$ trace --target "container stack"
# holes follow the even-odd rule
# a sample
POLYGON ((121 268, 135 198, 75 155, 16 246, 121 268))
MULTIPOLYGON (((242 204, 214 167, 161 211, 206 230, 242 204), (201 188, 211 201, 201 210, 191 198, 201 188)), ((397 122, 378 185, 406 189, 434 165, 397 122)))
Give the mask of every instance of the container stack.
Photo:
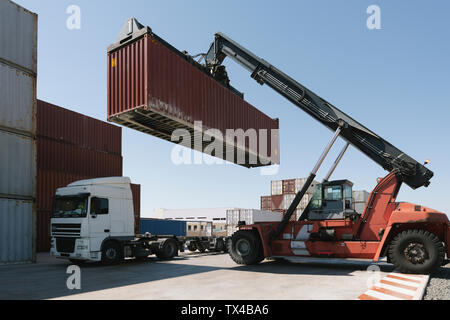
POLYGON ((352 192, 353 201, 354 209, 356 212, 362 214, 365 208, 365 204, 366 204, 370 195, 370 193, 364 190, 356 190, 352 192))
MULTIPOLYGON (((292 179, 271 181, 271 196, 261 196, 261 210, 266 210, 278 212, 285 214, 290 205, 294 199, 297 192, 300 191, 307 179, 308 178, 298 178, 296 179, 292 179)), ((294 221, 298 219, 303 211, 306 207, 311 199, 313 194, 315 185, 319 183, 317 181, 313 181, 307 192, 302 199, 296 209, 296 214, 291 215, 291 220, 294 221)))
POLYGON ((278 212, 268 211, 253 209, 244 209, 236 208, 234 209, 227 210, 227 216, 226 220, 227 224, 227 236, 231 236, 235 232, 238 230, 239 222, 243 222, 247 225, 253 224, 257 222, 276 222, 281 221, 283 215, 278 212))
POLYGON ((2 149, 0 153, 0 264, 35 261, 35 251, 34 240, 36 236, 34 199, 36 194, 36 142, 35 138, 37 55, 37 15, 10 1, 0 1, 0 145, 2 149))
MULTIPOLYGON (((37 220, 37 251, 48 251, 50 247, 50 235, 49 228, 51 215, 52 199, 57 188, 65 186, 74 181, 86 179, 113 176, 122 176, 121 133, 121 128, 87 116, 38 100, 37 105, 37 192, 36 196, 37 220)), ((139 214, 140 206, 140 186, 135 184, 132 188, 135 210, 135 214, 139 214)), ((138 228, 138 223, 134 228, 138 228)))

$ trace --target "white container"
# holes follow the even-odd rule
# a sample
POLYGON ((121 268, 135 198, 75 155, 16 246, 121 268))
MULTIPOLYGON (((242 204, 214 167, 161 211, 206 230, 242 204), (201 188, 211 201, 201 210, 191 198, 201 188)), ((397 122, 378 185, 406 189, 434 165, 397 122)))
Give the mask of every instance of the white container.
POLYGON ((233 208, 227 208, 208 208, 186 209, 170 209, 158 208, 153 211, 153 215, 148 218, 168 219, 188 221, 221 221, 226 222, 226 211, 233 208))
POLYGON ((30 135, 35 132, 36 129, 34 124, 36 116, 35 95, 35 90, 36 78, 22 71, 16 69, 0 62, 0 128, 11 128, 26 135, 30 135))
POLYGON ((2 149, 0 153, 0 194, 6 198, 22 198, 20 199, 34 198, 36 193, 36 140, 32 138, 0 130, 0 145, 2 149))
POLYGON ((32 201, 10 199, 0 198, 0 264, 31 262, 35 260, 35 249, 33 243, 35 243, 34 229, 33 224, 35 224, 35 216, 33 213, 33 205, 32 201))
POLYGON ((354 205, 354 209, 357 213, 362 214, 364 211, 366 203, 362 202, 357 202, 352 205, 354 205))
POLYGON ((282 193, 282 180, 279 180, 275 181, 271 181, 271 195, 281 195, 282 193))
POLYGON ((36 74, 37 70, 37 15, 8 0, 2 0, 0 3, 0 60, 24 70, 32 74, 36 74))
POLYGON ((352 192, 353 202, 358 203, 356 202, 361 202, 365 203, 367 202, 370 195, 370 193, 364 190, 355 190, 352 192))
POLYGON ((277 212, 257 210, 258 209, 235 209, 227 211, 227 226, 237 226, 239 221, 245 221, 246 225, 253 224, 259 222, 274 222, 281 221, 282 217, 282 214, 277 212))

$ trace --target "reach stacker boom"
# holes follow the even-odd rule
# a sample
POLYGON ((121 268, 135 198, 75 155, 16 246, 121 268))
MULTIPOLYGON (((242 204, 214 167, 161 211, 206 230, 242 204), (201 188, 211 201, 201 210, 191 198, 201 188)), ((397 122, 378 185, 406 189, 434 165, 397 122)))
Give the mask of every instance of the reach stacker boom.
POLYGON ((450 224, 446 214, 420 205, 395 201, 402 183, 405 183, 413 189, 429 185, 433 172, 328 102, 294 80, 266 61, 258 57, 222 33, 217 33, 214 40, 207 53, 203 55, 205 66, 217 80, 229 85, 229 78, 222 63, 227 56, 247 69, 258 83, 267 85, 334 132, 333 136, 314 167, 302 189, 297 193, 281 222, 263 222, 250 225, 243 225, 233 235, 228 248, 231 257, 237 264, 255 264, 260 262, 266 257, 282 257, 297 256, 371 259, 377 261, 384 256, 402 272, 411 273, 430 273, 444 263, 445 255, 450 256, 450 224), (329 181, 330 177, 350 143, 390 173, 383 178, 378 179, 377 184, 371 193, 362 214, 356 213, 352 208, 352 183, 347 180, 329 181), (311 201, 297 222, 289 220, 314 179, 323 161, 338 137, 343 138, 347 143, 322 183, 317 186, 311 201))

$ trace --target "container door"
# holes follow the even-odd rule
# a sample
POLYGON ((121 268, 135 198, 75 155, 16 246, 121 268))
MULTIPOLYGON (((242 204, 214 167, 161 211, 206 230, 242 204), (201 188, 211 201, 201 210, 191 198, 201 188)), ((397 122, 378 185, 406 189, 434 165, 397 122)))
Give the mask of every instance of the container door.
POLYGON ((89 228, 91 241, 90 242, 90 251, 101 251, 101 245, 104 239, 110 236, 111 223, 109 209, 109 198, 92 197, 90 202, 89 228))

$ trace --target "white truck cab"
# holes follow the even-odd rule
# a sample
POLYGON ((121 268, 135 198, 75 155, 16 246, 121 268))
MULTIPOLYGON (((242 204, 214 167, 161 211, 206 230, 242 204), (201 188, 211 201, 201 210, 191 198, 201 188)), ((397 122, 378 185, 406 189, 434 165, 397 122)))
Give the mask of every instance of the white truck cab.
POLYGON ((130 185, 130 179, 126 177, 108 177, 76 181, 64 187, 57 189, 53 204, 51 223, 51 255, 72 260, 85 260, 98 261, 102 260, 102 255, 123 255, 123 245, 120 245, 125 241, 131 241, 135 240, 134 227, 134 216, 132 195, 130 185), (104 248, 107 241, 112 248, 104 248))

